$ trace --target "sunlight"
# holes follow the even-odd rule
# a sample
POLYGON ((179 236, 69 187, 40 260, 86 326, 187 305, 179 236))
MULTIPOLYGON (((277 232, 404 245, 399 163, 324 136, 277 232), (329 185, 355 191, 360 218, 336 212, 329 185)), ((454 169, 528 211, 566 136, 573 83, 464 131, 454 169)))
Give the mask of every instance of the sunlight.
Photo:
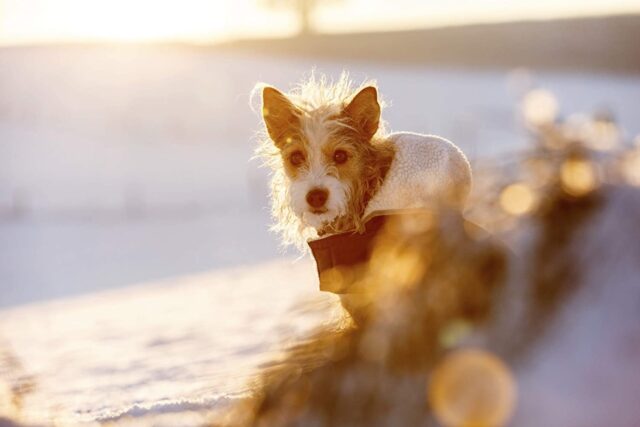
MULTIPOLYGON (((0 0, 0 44, 124 41, 128 42, 171 41, 198 43, 207 43, 239 37, 268 37, 294 35, 300 25, 293 3, 282 2, 279 8, 264 0, 30 0, 0 0)), ((640 8, 636 0, 613 0, 606 2, 599 0, 573 0, 559 3, 554 0, 541 0, 537 2, 515 0, 506 5, 502 2, 461 0, 422 2, 418 0, 401 0, 400 5, 382 0, 347 0, 320 4, 311 18, 313 28, 322 32, 382 31, 484 22, 507 21, 517 19, 545 19, 563 17, 639 12, 640 8)))
POLYGON ((235 10, 237 3, 220 0, 187 0, 179 2, 175 1, 140 0, 133 1, 121 0, 112 0, 108 2, 79 0, 60 0, 53 2, 36 1, 20 2, 5 0, 3 7, 4 16, 2 22, 0 37, 18 41, 36 39, 51 41, 73 40, 82 41, 125 41, 130 42, 163 41, 212 40, 221 37, 229 31, 227 19, 235 10))
MULTIPOLYGON (((89 38, 100 38, 129 41, 159 39, 170 39, 177 38, 192 31, 202 36, 224 31, 224 21, 225 9, 231 4, 223 1, 216 5, 219 9, 214 11, 202 5, 202 14, 192 13, 176 4, 165 3, 152 0, 139 0, 135 2, 116 1, 112 0, 97 10, 93 9, 85 18, 78 20, 73 13, 65 13, 66 17, 70 18, 68 23, 80 33, 84 34, 89 38), (205 31, 202 22, 205 18, 209 29, 205 31)), ((68 6, 76 8, 82 0, 77 0, 68 6)))

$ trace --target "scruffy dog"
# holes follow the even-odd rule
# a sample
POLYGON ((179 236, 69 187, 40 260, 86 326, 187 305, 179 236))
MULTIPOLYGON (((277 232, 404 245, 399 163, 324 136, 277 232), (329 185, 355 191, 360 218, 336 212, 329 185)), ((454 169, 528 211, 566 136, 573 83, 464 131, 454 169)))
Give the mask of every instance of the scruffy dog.
POLYGON ((469 163, 462 152, 450 142, 442 138, 411 133, 386 133, 380 117, 381 108, 376 87, 371 82, 354 91, 347 76, 343 75, 335 84, 313 77, 286 95, 269 85, 258 85, 262 92, 262 113, 267 133, 259 150, 274 171, 272 183, 273 215, 276 221, 274 228, 282 234, 284 242, 302 246, 308 238, 349 231, 361 231, 369 214, 383 210, 428 207, 434 204, 445 204, 461 208, 470 189, 471 175, 469 163))

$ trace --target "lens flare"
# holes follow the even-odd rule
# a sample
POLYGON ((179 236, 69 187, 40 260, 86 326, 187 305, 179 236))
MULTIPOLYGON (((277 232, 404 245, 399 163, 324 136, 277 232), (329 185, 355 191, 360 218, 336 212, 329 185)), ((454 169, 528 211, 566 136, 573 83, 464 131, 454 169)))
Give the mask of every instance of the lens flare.
POLYGON ((486 351, 478 349, 463 349, 450 354, 436 367, 430 382, 428 392, 428 399, 438 421, 446 427, 472 426, 477 427, 497 427, 504 426, 509 420, 515 408, 517 391, 515 381, 509 368, 496 356, 486 351))
POLYGON ((534 196, 532 190, 527 185, 518 183, 507 186, 501 193, 500 196, 500 204, 503 210, 509 214, 517 216, 522 215, 528 212, 532 209, 534 202, 534 196))

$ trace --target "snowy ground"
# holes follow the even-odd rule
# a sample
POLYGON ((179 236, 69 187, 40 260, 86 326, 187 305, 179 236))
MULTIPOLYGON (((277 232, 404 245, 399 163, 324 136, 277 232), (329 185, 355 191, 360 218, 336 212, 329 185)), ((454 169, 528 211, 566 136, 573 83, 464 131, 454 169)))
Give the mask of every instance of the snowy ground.
MULTIPOLYGON (((0 312, 0 342, 20 366, 11 366, 0 358, 0 379, 12 386, 28 378, 34 389, 25 395, 17 414, 32 422, 51 422, 63 425, 95 421, 127 421, 131 416, 135 418, 181 414, 181 425, 202 422, 217 409, 248 392, 248 386, 259 365, 277 360, 280 351, 314 327, 339 320, 340 309, 332 296, 315 292, 317 283, 310 262, 287 259, 251 267, 224 270, 52 302, 40 303, 0 312)), ((3 399, 9 398, 0 394, 0 415, 3 399)), ((171 421, 154 418, 154 423, 171 421)))
POLYGON ((282 258, 276 237, 267 232, 266 172, 250 161, 258 120, 247 104, 254 82, 264 80, 285 89, 313 66, 336 77, 343 68, 352 71, 354 78, 375 77, 390 107, 384 114, 392 129, 440 134, 458 143, 473 161, 504 156, 525 146, 515 111, 521 92, 537 85, 554 91, 565 113, 611 110, 630 136, 640 134, 640 77, 529 72, 522 70, 466 71, 385 65, 326 63, 217 54, 205 51, 122 48, 86 48, 80 49, 0 49, 0 308, 0 367, 0 416, 9 409, 1 387, 32 382, 19 405, 26 421, 58 421, 62 424, 166 413, 198 412, 192 423, 181 416, 181 423, 193 424, 205 417, 200 408, 212 408, 247 391, 247 382, 260 364, 276 357, 284 339, 293 339, 311 326, 337 319, 336 307, 318 293, 311 263, 282 258), (297 303, 301 297, 315 300, 307 312, 297 303))

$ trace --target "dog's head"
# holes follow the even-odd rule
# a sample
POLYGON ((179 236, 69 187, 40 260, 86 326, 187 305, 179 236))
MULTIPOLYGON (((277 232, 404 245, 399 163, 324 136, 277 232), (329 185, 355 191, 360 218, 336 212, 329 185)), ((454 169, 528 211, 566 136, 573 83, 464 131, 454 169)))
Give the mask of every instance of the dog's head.
POLYGON ((305 98, 304 94, 295 93, 287 96, 269 85, 262 88, 262 114, 270 145, 275 149, 276 159, 272 164, 276 172, 273 185, 274 203, 278 205, 279 193, 281 206, 275 206, 274 214, 281 223, 288 212, 297 218, 298 232, 311 227, 320 235, 330 232, 346 231, 360 226, 361 216, 374 188, 378 185, 389 166, 393 154, 388 145, 374 142, 374 137, 379 129, 381 108, 375 86, 367 86, 342 98, 338 96, 326 97, 322 100, 305 98))

